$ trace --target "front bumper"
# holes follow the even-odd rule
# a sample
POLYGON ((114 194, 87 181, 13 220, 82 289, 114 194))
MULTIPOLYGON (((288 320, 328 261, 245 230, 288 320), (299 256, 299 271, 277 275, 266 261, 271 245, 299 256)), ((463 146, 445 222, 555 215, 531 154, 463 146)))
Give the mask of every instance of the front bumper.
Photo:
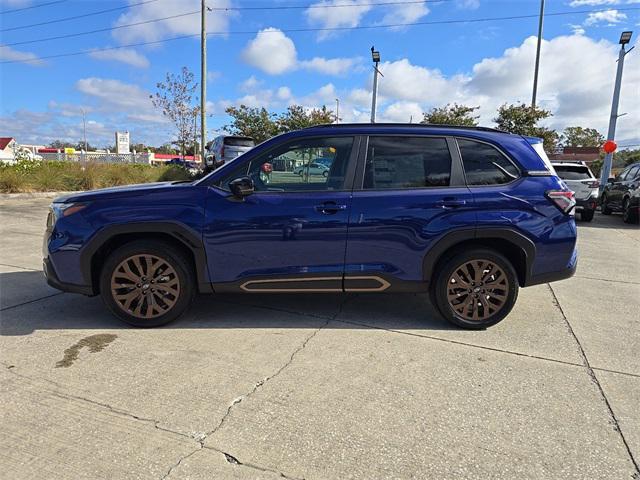
POLYGON ((46 257, 43 260, 43 270, 47 283, 52 287, 65 292, 77 293, 89 296, 94 296, 95 294, 91 286, 66 283, 60 281, 50 261, 46 257))

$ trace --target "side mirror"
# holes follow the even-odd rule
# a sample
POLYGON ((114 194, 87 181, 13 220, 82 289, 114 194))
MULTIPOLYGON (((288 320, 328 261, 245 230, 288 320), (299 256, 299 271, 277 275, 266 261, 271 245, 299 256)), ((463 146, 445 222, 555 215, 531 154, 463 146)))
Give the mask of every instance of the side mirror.
POLYGON ((243 176, 235 179, 231 181, 228 185, 230 190, 234 196, 241 199, 249 195, 253 194, 255 190, 255 186, 254 182, 251 178, 247 176, 243 176))
POLYGON ((611 184, 615 182, 615 178, 611 177, 607 179, 607 183, 611 184))

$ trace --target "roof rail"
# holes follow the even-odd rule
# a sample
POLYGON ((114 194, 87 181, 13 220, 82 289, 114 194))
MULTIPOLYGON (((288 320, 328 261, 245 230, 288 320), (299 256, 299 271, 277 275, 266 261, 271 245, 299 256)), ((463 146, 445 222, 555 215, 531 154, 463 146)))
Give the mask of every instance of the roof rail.
POLYGON ((463 126, 457 125, 435 124, 411 123, 341 123, 339 124, 321 124, 308 127, 304 129, 317 128, 342 127, 363 127, 372 126, 395 127, 431 128, 454 129, 475 130, 502 133, 511 133, 507 131, 489 127, 477 126, 463 126))

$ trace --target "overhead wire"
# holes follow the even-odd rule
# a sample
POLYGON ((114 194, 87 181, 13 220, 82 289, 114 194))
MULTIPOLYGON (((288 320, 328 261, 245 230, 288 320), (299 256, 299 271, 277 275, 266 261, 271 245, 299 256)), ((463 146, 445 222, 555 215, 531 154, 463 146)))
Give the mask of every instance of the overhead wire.
POLYGON ((63 3, 68 0, 55 0, 34 5, 23 7, 7 10, 0 11, 0 15, 13 13, 28 10, 34 9, 47 6, 63 3))

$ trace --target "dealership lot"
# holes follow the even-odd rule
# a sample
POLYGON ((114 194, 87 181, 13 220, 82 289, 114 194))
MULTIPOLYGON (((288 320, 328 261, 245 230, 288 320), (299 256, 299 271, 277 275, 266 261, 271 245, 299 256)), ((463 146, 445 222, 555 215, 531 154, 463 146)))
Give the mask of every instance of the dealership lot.
POLYGON ((592 224, 579 223, 580 260, 576 277, 560 282, 523 289, 513 313, 502 323, 484 332, 455 330, 437 315, 425 295, 260 295, 199 298, 188 315, 167 327, 150 330, 128 328, 110 315, 99 299, 60 293, 46 285, 41 270, 41 242, 49 198, 1 198, 0 295, 0 467, 5 478, 282 478, 617 478, 640 477, 640 229, 623 224, 620 216, 596 216, 592 224))

